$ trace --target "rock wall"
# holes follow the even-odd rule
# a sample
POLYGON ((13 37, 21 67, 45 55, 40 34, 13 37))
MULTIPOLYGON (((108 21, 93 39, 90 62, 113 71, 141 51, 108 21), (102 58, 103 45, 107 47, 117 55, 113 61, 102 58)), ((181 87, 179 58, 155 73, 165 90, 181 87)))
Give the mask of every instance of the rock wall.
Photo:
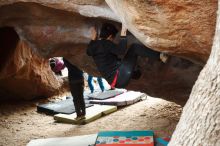
POLYGON ((200 1, 200 0, 191 1, 181 0, 166 0, 168 1, 156 0, 147 1, 141 0, 122 0, 118 1, 106 0, 106 2, 102 0, 94 0, 90 1, 86 0, 81 1, 75 0, 66 1, 34 0, 2 0, 0 6, 0 26, 11 26, 15 27, 20 36, 28 42, 31 47, 41 53, 41 55, 49 55, 58 49, 70 47, 74 49, 80 44, 88 44, 91 34, 90 27, 96 25, 100 25, 103 21, 110 20, 121 22, 128 27, 129 31, 138 39, 147 46, 155 50, 168 53, 172 55, 185 58, 200 64, 204 64, 209 56, 214 32, 217 4, 217 0, 200 1))
POLYGON ((205 66, 201 72, 194 86, 190 95, 189 99, 184 107, 180 120, 172 136, 169 146, 219 146, 220 144, 220 97, 220 65, 219 67, 220 61, 220 0, 218 0, 218 12, 216 28, 211 54, 205 66))
MULTIPOLYGON (((83 8, 79 5, 85 6, 82 0, 78 5, 74 5, 75 12, 70 12, 67 10, 60 10, 34 3, 18 3, 6 5, 0 7, 0 27, 9 26, 14 28, 19 35, 21 40, 26 42, 25 46, 19 46, 15 49, 16 45, 11 51, 12 55, 8 52, 11 56, 4 57, 3 53, 7 50, 4 46, 0 48, 1 54, 1 60, 8 64, 2 64, 0 68, 2 68, 0 72, 1 76, 1 89, 0 94, 2 98, 24 98, 31 99, 38 96, 50 96, 58 93, 60 88, 62 85, 53 75, 48 65, 47 60, 49 57, 62 56, 69 58, 76 57, 79 51, 85 51, 86 45, 90 40, 90 27, 95 25, 100 27, 102 21, 108 21, 99 18, 93 19, 83 16, 85 12, 83 11, 94 9, 94 14, 90 13, 90 15, 94 15, 97 17, 102 17, 97 14, 103 15, 103 10, 105 10, 105 14, 110 13, 103 8, 91 5, 92 4, 102 5, 102 2, 87 2, 88 7, 83 8), (8 65, 10 58, 13 60, 13 65, 9 67, 8 65), (17 64, 16 62, 21 62, 21 64, 17 64), (17 79, 13 79, 15 75, 17 79), (13 49, 17 50, 19 51, 14 51, 13 49), (21 53, 23 57, 20 57, 21 53)), ((57 7, 56 4, 52 4, 48 1, 53 7, 57 7)), ((109 14, 106 18, 111 19, 109 14)), ((66 3, 66 7, 71 6, 66 3)), ((106 3, 103 7, 107 7, 106 3)), ((79 60, 77 62, 84 63, 79 60)), ((78 59, 84 56, 79 56, 78 59)), ((8 44, 11 43, 9 39, 8 44)), ((97 70, 93 71, 91 72, 97 72, 97 70)), ((9 38, 13 36, 9 36, 9 38)))
MULTIPOLYGON (((32 99, 38 97, 46 97, 54 95, 59 93, 59 90, 62 86, 62 81, 55 77, 49 66, 48 60, 38 56, 24 41, 17 40, 14 45, 16 48, 1 48, 0 47, 1 51, 4 49, 4 56, 1 53, 1 58, 7 56, 2 63, 4 66, 0 70, 0 99, 18 98, 28 99, 32 99)), ((3 39, 1 41, 7 40, 7 38, 3 39)), ((11 29, 13 28, 8 28, 11 29)), ((14 42, 9 42, 12 43, 14 42)))
MULTIPOLYGON (((99 75, 90 57, 89 59, 85 52, 86 47, 90 40, 92 26, 99 28, 103 22, 110 21, 120 27, 120 22, 126 25, 131 33, 144 44, 150 48, 176 56, 187 59, 199 64, 204 64, 209 56, 214 29, 217 5, 217 0, 211 1, 182 1, 172 0, 164 1, 157 0, 147 1, 126 0, 114 1, 106 0, 106 2, 102 0, 84 0, 80 1, 76 0, 65 1, 35 0, 2 0, 0 4, 0 27, 9 26, 14 28, 18 34, 22 42, 25 41, 29 47, 31 53, 39 57, 44 62, 43 58, 47 58, 57 56, 62 56, 67 58, 74 64, 90 74, 99 75)), ((162 97, 168 97, 172 96, 175 98, 188 96, 192 86, 197 77, 201 68, 200 66, 175 57, 172 57, 166 65, 156 61, 150 64, 144 60, 141 64, 146 64, 143 67, 143 77, 138 81, 132 81, 128 88, 130 88, 144 91, 152 95, 162 97)), ((42 86, 45 92, 37 93, 35 87, 32 87, 34 91, 32 96, 42 94, 50 95, 54 89, 58 89, 60 85, 57 83, 51 86, 52 82, 57 82, 53 79, 47 82, 41 79, 42 86)), ((34 78, 40 78, 36 76, 33 78, 27 78, 24 89, 30 89, 29 84, 33 82, 34 78)), ((1 65, 0 69, 6 70, 9 75, 15 73, 8 70, 6 65, 1 65)), ((14 83, 10 80, 10 84, 2 86, 3 89, 14 83)), ((35 66, 29 66, 30 68, 25 70, 34 70, 35 66)), ((45 65, 45 76, 49 67, 45 65)), ((21 95, 23 91, 16 91, 21 95)), ((17 70, 15 67, 10 70, 17 70)), ((24 96, 30 97, 29 94, 24 96)), ((9 62, 6 58, 5 62, 9 62)))
POLYGON ((128 89, 136 90, 139 91, 143 91, 149 95, 155 97, 157 97, 169 100, 175 102, 179 104, 184 105, 186 101, 187 101, 192 88, 202 68, 202 67, 184 59, 182 59, 178 57, 172 57, 170 56, 167 62, 163 63, 162 61, 158 60, 143 58, 139 58, 138 63, 141 69, 143 74, 139 80, 131 80, 130 84, 128 85, 128 89))
POLYGON ((33 3, 38 4, 52 8, 58 9, 71 12, 77 13, 81 15, 81 16, 92 17, 98 17, 112 20, 116 21, 120 21, 119 17, 111 10, 105 2, 104 0, 72 0, 66 1, 52 0, 54 1, 48 0, 2 0, 0 4, 0 6, 8 5, 16 3, 16 4, 23 3, 28 3, 29 6, 30 4, 30 8, 33 3))
POLYGON ((26 3, 22 2, 6 5, 0 6, 0 26, 10 26, 15 28, 22 40, 26 40, 33 50, 45 57, 54 56, 53 54, 57 51, 70 48, 73 51, 78 48, 78 46, 84 45, 84 47, 89 43, 91 34, 90 27, 95 26, 100 27, 101 23, 107 19, 113 19, 108 9, 105 9, 100 6, 101 11, 99 11, 99 7, 97 6, 82 8, 81 9, 81 5, 77 5, 76 4, 77 8, 71 7, 72 12, 69 12, 66 7, 70 7, 72 5, 68 3, 63 4, 60 2, 57 4, 43 1, 43 5, 37 3, 26 3), (54 7, 63 6, 63 10, 56 9, 49 7, 43 6, 45 5, 53 6, 54 7), (91 11, 89 17, 84 16, 86 12, 83 10, 91 11), (96 13, 100 14, 106 16, 97 16, 96 13), (99 18, 90 18, 90 16, 97 17, 99 18), (106 19, 101 19, 100 17, 104 18, 106 19))
POLYGON ((121 0, 105 0, 108 4, 120 18, 120 19, 135 36, 143 43, 147 46, 153 49, 171 54, 176 56, 180 56, 195 62, 202 64, 206 62, 209 56, 211 48, 215 28, 217 5, 217 0, 207 0, 205 1, 197 0, 190 1, 184 0, 121 0))

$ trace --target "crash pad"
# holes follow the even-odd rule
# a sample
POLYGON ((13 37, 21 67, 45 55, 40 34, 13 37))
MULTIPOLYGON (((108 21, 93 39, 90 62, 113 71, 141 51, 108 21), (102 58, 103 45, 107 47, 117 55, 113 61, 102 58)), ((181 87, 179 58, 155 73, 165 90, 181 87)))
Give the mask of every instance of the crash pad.
POLYGON ((97 134, 93 134, 91 135, 87 135, 71 137, 64 137, 56 138, 40 139, 32 140, 26 145, 29 146, 93 146, 95 143, 97 136, 97 134))
POLYGON ((168 137, 164 137, 166 138, 156 138, 155 141, 155 146, 167 146, 170 140, 170 138, 168 137))
POLYGON ((126 92, 126 89, 123 90, 117 89, 113 90, 107 90, 103 92, 95 92, 91 94, 86 95, 90 98, 88 99, 103 100, 108 99, 114 97, 123 93, 126 92))
POLYGON ((96 142, 96 146, 132 146, 154 146, 154 142, 153 137, 154 134, 153 131, 102 131, 104 132, 99 132, 97 138, 96 142))
POLYGON ((129 92, 126 92, 117 96, 116 96, 113 98, 111 98, 103 100, 90 100, 90 103, 93 104, 109 105, 122 106, 133 104, 141 100, 142 97, 147 96, 144 93, 132 91, 127 91, 129 92))
MULTIPOLYGON (((52 102, 45 104, 41 104, 37 106, 37 111, 40 112, 41 112, 52 115, 60 113, 67 114, 71 114, 75 112, 75 109, 72 98, 68 98, 70 99, 63 100, 56 102, 52 102)), ((91 104, 86 104, 86 107, 90 107, 94 105, 91 104)))
POLYGON ((54 119, 59 122, 69 123, 74 124, 85 124, 93 121, 101 117, 101 116, 109 114, 117 110, 117 107, 116 106, 100 105, 95 105, 86 109, 86 118, 83 120, 77 121, 75 120, 76 116, 76 113, 70 114, 58 114, 54 116, 54 119))

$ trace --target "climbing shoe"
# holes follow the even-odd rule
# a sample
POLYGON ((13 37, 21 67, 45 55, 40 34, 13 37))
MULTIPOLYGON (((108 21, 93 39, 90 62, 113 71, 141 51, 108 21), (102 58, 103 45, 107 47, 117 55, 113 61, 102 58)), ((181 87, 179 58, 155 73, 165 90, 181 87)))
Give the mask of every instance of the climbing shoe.
POLYGON ((85 119, 85 116, 78 116, 74 119, 77 121, 80 121, 85 119))

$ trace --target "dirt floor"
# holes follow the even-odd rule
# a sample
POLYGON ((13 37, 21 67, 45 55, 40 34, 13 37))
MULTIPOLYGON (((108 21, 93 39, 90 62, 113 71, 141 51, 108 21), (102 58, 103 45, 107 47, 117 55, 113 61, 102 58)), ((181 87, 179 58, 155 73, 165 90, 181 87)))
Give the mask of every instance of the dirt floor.
MULTIPOLYGON (((130 106, 120 109, 116 112, 95 121, 91 123, 84 125, 76 125, 57 123, 54 121, 53 117, 41 113, 37 113, 36 109, 36 105, 42 102, 45 102, 46 100, 40 100, 20 102, 1 102, 0 107, 0 146, 23 146, 27 144, 30 140, 34 139, 43 138, 71 136, 87 134, 92 134, 102 130, 154 130, 157 137, 158 136, 171 136, 179 119, 182 110, 181 106, 174 103, 170 102, 157 98, 148 97, 146 100, 142 101, 130 106)), ((54 100, 53 98, 48 100, 54 100)))

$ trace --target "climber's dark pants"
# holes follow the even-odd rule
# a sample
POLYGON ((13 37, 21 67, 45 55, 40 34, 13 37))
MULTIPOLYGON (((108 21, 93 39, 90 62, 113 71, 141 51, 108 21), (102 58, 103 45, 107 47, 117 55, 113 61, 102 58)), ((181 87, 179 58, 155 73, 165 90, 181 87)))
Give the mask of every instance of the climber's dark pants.
POLYGON ((84 80, 83 73, 80 69, 73 65, 68 61, 65 59, 63 59, 64 61, 65 66, 68 68, 68 75, 70 90, 73 97, 73 100, 77 117, 84 116, 86 114, 85 109, 85 103, 83 94, 84 90, 84 80))
MULTIPOLYGON (((118 73, 117 82, 115 86, 115 87, 119 88, 123 88, 127 86, 131 78, 136 65, 138 56, 150 58, 156 59, 158 60, 160 56, 160 53, 152 50, 148 48, 143 45, 139 44, 132 44, 124 58, 121 62, 121 64, 118 69, 118 73)), ((114 77, 114 75, 111 79, 111 83, 114 77)))

